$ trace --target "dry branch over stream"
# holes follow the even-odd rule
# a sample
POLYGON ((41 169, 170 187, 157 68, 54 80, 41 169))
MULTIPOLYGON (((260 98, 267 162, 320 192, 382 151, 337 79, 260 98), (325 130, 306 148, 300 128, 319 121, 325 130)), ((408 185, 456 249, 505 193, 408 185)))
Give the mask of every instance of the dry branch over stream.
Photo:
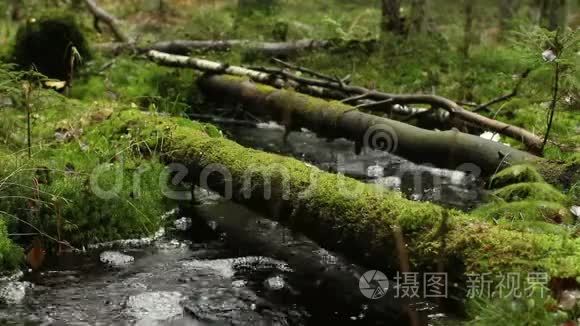
MULTIPOLYGON (((299 76, 285 70, 274 68, 249 69, 183 56, 173 55, 153 50, 148 52, 149 58, 162 65, 181 67, 187 67, 214 73, 224 73, 241 76, 246 76, 258 82, 269 84, 279 88, 284 87, 292 87, 300 91, 320 97, 370 99, 378 102, 365 105, 367 107, 391 107, 395 104, 405 105, 418 104, 426 104, 435 109, 443 109, 449 113, 451 120, 457 120, 459 125, 467 123, 521 141, 532 154, 540 154, 542 141, 538 136, 522 128, 489 118, 474 112, 466 110, 452 100, 436 95, 412 94, 391 94, 356 86, 349 85, 339 80, 318 79, 299 76)), ((421 112, 428 112, 428 109, 421 112)))
MULTIPOLYGON (((292 91, 260 86, 246 80, 222 76, 210 76, 199 81, 201 88, 212 98, 226 98, 245 104, 245 108, 255 114, 271 118, 285 125, 288 131, 302 127, 308 128, 321 136, 332 138, 344 137, 354 141, 359 148, 366 146, 385 149, 405 158, 422 163, 432 163, 442 167, 455 169, 466 163, 476 164, 487 175, 492 174, 504 164, 538 160, 534 155, 468 134, 457 131, 432 131, 415 127, 411 125, 361 112, 350 106, 337 102, 330 102, 306 96, 292 91), (372 144, 378 141, 383 144, 372 144)), ((281 88, 286 85, 284 80, 268 73, 235 66, 229 66, 206 60, 177 56, 151 51, 149 54, 152 59, 165 65, 189 67, 212 73, 222 73, 250 78, 255 81, 269 83, 281 88)), ((429 96, 425 100, 435 99, 436 103, 448 101, 442 98, 429 96)), ((313 86, 309 86, 313 93, 318 89, 313 86)), ((398 96, 400 101, 405 96, 398 96)))

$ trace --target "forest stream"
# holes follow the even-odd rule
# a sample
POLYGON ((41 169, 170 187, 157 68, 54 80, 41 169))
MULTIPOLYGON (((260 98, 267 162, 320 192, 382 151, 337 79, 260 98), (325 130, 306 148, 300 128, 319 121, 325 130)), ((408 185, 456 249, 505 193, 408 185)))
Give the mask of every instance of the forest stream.
POLYGON ((0 325, 257 325, 580 326, 580 74, 580 2, 560 0, 441 1, 173 0, 0 0, 0 325))
MULTIPOLYGON (((8 306, 1 310, 0 319, 4 324, 70 324, 81 325, 85 324, 198 325, 276 325, 317 324, 330 321, 342 324, 378 325, 397 321, 396 313, 402 309, 389 292, 382 300, 368 300, 360 293, 358 279, 366 270, 320 247, 310 240, 267 218, 198 187, 195 195, 199 205, 167 213, 167 218, 175 219, 174 228, 157 234, 157 238, 119 241, 90 246, 85 253, 71 253, 48 259, 44 273, 26 273, 23 282, 13 281, 8 291, 1 294, 22 303, 8 306)), ((236 141, 246 146, 297 157, 330 171, 336 171, 391 188, 400 189, 408 197, 417 200, 432 200, 448 206, 467 208, 478 202, 483 191, 477 185, 477 180, 469 179, 463 172, 443 170, 417 165, 391 155, 375 151, 356 156, 349 141, 339 140, 329 143, 307 131, 292 133, 285 144, 282 139, 283 129, 275 124, 262 124, 257 128, 221 126, 236 141), (418 174, 422 180, 416 185, 431 185, 425 188, 417 188, 413 178, 418 174), (394 176, 402 169, 407 169, 404 175, 394 176), (337 165, 336 157, 342 157, 341 166, 337 165), (433 186, 433 180, 440 180, 440 186, 433 186)), ((414 307, 426 321, 434 321, 445 317, 432 302, 414 302, 414 307)))

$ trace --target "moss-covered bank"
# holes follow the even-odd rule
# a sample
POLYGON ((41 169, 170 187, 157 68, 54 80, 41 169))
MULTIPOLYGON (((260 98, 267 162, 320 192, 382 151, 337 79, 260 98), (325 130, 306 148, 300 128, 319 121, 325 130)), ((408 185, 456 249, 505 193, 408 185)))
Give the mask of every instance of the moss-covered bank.
POLYGON ((20 264, 22 260, 22 249, 13 242, 8 236, 6 224, 4 220, 0 218, 0 272, 12 270, 17 268, 20 264))
MULTIPOLYGON (((97 242, 146 236, 155 233, 162 224, 161 216, 168 208, 163 192, 168 175, 154 152, 142 153, 133 149, 139 145, 129 136, 114 138, 104 130, 93 126, 107 119, 112 111, 109 104, 86 105, 68 99, 65 106, 47 106, 36 114, 36 119, 33 123, 33 157, 29 159, 24 150, 19 150, 17 144, 11 143, 12 147, 0 146, 0 220, 12 233, 25 235, 14 235, 9 238, 27 248, 32 240, 31 233, 43 239, 43 246, 50 251, 57 248, 57 241, 66 242, 77 248, 97 242)), ((24 131, 18 125, 20 119, 18 110, 5 109, 0 112, 0 118, 16 123, 7 125, 2 131, 2 135, 19 138, 24 131)), ((15 250, 9 263, 3 264, 0 268, 13 268, 23 257, 15 250)), ((0 254, 5 246, 1 243, 0 254)), ((0 232, 0 238, 6 234, 0 232)))

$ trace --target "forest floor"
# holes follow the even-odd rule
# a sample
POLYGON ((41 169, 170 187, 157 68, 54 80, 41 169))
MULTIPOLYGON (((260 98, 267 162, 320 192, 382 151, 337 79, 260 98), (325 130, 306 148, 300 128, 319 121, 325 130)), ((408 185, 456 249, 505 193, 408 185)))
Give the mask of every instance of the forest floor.
MULTIPOLYGON (((429 35, 380 36, 380 9, 368 7, 361 1, 284 1, 274 10, 256 11, 240 14, 236 1, 210 1, 178 0, 166 1, 161 9, 156 1, 125 1, 122 6, 116 1, 101 1, 102 6, 119 18, 124 29, 142 44, 162 40, 185 39, 203 40, 244 39, 260 41, 280 41, 282 29, 286 39, 375 40, 381 38, 381 42, 372 49, 356 46, 306 52, 286 60, 331 76, 351 76, 352 84, 393 93, 434 93, 460 102, 483 103, 512 91, 523 71, 533 69, 514 98, 493 106, 482 114, 525 128, 542 137, 547 125, 547 114, 552 92, 553 65, 543 62, 541 37, 526 25, 508 33, 501 41, 491 21, 494 14, 485 12, 477 21, 475 30, 480 31, 466 58, 460 50, 463 40, 461 27, 455 23, 461 12, 453 2, 444 2, 432 19, 437 24, 429 35)), ((130 139, 105 139, 102 128, 94 128, 118 109, 135 108, 182 117, 192 113, 209 113, 195 81, 201 74, 191 70, 161 67, 141 55, 126 54, 113 57, 93 51, 91 60, 84 60, 67 99, 51 91, 37 89, 33 95, 33 163, 26 162, 26 114, 14 108, 4 108, 0 122, 0 153, 4 164, 0 169, 1 211, 18 216, 22 205, 29 205, 36 225, 58 241, 64 240, 75 245, 134 237, 155 232, 163 222, 159 220, 166 206, 159 189, 158 176, 163 167, 158 157, 128 154, 136 144, 130 139), (150 169, 145 173, 143 200, 133 201, 134 194, 128 191, 112 201, 96 199, 85 190, 91 172, 103 162, 109 162, 111 167, 134 171, 146 161, 150 169), (49 185, 37 185, 36 189, 7 188, 4 183, 25 184, 39 175, 38 166, 65 171, 49 185), (73 142, 54 142, 55 130, 63 137, 69 137, 73 142), (23 195, 48 202, 41 205, 18 197, 23 195), (14 180, 12 171, 21 171, 14 180), (83 144, 91 144, 88 151, 83 144)), ((578 75, 573 68, 563 79, 561 97, 545 157, 566 164, 579 163, 580 123, 578 108, 578 75)), ((505 203, 510 209, 502 210, 496 202, 481 207, 472 214, 488 221, 506 218, 513 222, 521 213, 534 215, 530 207, 538 200, 554 203, 555 214, 572 218, 565 210, 580 203, 580 183, 577 179, 568 189, 543 189, 549 185, 532 179, 544 192, 528 201, 505 203), (542 198, 546 193, 553 197, 542 198)), ((235 48, 226 52, 198 52, 190 55, 235 65, 254 66, 272 66, 271 58, 247 50, 235 48)), ((504 318, 512 312, 504 300, 492 304, 486 303, 475 310, 481 324, 504 318)), ((100 34, 94 30, 90 13, 83 11, 77 19, 90 45, 112 41, 106 26, 100 34)), ((10 58, 10 47, 16 40, 17 23, 1 21, 0 58, 10 58)), ((2 260, 5 268, 17 267, 22 257, 5 234, 0 234, 0 252, 9 253, 2 260)), ((569 225, 545 226, 546 233, 560 234, 574 242, 578 237, 578 222, 569 225)), ((528 301, 522 311, 538 320, 552 321, 556 314, 528 301)), ((577 43, 571 50, 571 65, 578 67, 577 43)), ((29 13, 38 13, 38 18, 58 11, 40 9, 29 13)), ((505 138, 500 141, 520 148, 519 142, 505 138)), ((8 229, 0 226, 0 232, 14 232, 14 227, 8 222, 8 229)), ((512 197, 508 189, 496 196, 512 197)), ((132 181, 129 174, 122 181, 129 185, 132 181)), ((578 310, 567 316, 578 319, 578 310)))

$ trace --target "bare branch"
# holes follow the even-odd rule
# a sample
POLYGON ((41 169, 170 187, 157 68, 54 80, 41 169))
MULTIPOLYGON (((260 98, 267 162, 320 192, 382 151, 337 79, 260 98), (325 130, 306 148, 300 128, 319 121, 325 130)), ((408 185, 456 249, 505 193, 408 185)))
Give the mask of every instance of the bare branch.
POLYGON ((130 41, 129 37, 124 33, 120 27, 117 19, 102 8, 98 6, 94 0, 83 0, 95 18, 95 25, 97 25, 98 21, 102 21, 108 25, 114 35, 116 40, 120 42, 127 43, 130 41))
POLYGON ((230 49, 238 47, 272 57, 286 55, 293 55, 305 51, 316 49, 324 48, 330 45, 332 41, 304 39, 302 40, 283 42, 259 42, 247 40, 180 40, 162 41, 147 45, 140 46, 130 42, 118 42, 97 44, 96 48, 101 51, 110 52, 116 54, 126 52, 146 53, 151 50, 179 55, 187 55, 194 51, 229 51, 230 49))
POLYGON ((478 112, 488 108, 493 105, 507 100, 514 97, 518 95, 519 89, 522 83, 527 77, 531 71, 531 69, 527 69, 526 71, 521 74, 513 90, 509 93, 505 95, 496 98, 486 103, 478 105, 471 111, 474 112, 478 112))
POLYGON ((408 105, 413 104, 426 104, 436 108, 440 108, 449 112, 451 122, 456 120, 469 124, 521 141, 531 153, 539 153, 543 141, 536 135, 522 128, 483 116, 477 113, 466 110, 452 100, 437 95, 419 94, 392 94, 369 89, 358 86, 347 85, 338 82, 298 76, 286 70, 275 68, 261 67, 259 70, 228 66, 226 69, 222 69, 222 64, 205 60, 167 54, 156 51, 149 51, 148 56, 153 60, 164 65, 189 67, 205 71, 247 76, 256 81, 272 85, 279 88, 286 87, 292 87, 296 89, 305 88, 310 95, 332 95, 327 98, 340 94, 343 98, 358 95, 363 95, 367 98, 377 101, 387 101, 392 104, 408 105), (333 95, 331 91, 340 92, 333 95))

